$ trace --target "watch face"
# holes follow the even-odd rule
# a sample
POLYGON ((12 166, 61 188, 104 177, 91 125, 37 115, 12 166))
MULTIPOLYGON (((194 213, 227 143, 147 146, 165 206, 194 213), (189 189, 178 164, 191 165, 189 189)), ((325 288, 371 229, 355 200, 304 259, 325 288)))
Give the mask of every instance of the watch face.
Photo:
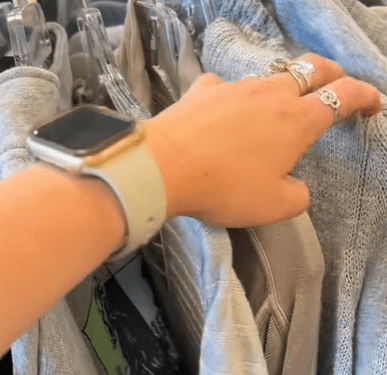
POLYGON ((45 141, 51 142, 72 152, 78 154, 86 154, 95 152, 134 130, 134 123, 130 121, 126 121, 112 115, 99 111, 93 106, 84 106, 78 108, 51 122, 40 127, 32 132, 34 136, 45 141))

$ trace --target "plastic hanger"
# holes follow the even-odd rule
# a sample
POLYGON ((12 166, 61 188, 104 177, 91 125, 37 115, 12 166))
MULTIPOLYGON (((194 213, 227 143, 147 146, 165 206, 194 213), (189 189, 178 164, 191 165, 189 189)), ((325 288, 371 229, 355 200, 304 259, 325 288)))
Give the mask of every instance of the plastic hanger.
POLYGON ((136 15, 138 19, 145 56, 147 69, 151 79, 156 82, 159 87, 163 87, 162 91, 154 94, 159 97, 159 100, 162 107, 168 106, 178 100, 180 96, 179 82, 178 77, 178 60, 177 55, 179 39, 176 36, 178 31, 176 25, 179 21, 175 11, 155 0, 137 0, 135 4, 136 15))
POLYGON ((83 8, 80 9, 77 20, 79 29, 81 33, 84 53, 89 56, 91 61, 97 64, 97 69, 99 76, 100 83, 104 85, 117 111, 136 119, 143 119, 151 117, 150 113, 134 96, 120 72, 111 47, 109 43, 106 31, 100 11, 95 8, 88 8, 85 0, 83 0, 83 8))
POLYGON ((207 26, 212 23, 215 19, 216 17, 215 12, 215 8, 212 0, 200 0, 200 3, 205 20, 207 26))
POLYGON ((200 59, 202 52, 202 43, 204 29, 216 19, 216 14, 213 0, 157 0, 166 6, 174 10, 181 21, 186 27, 194 43, 194 50, 198 58, 200 59))
POLYGON ((0 58, 1 58, 9 51, 10 47, 10 42, 8 29, 7 24, 7 17, 9 12, 14 8, 12 3, 10 2, 5 2, 0 4, 0 25, 1 29, 0 38, 0 58))
POLYGON ((48 30, 43 11, 39 3, 33 0, 13 0, 14 8, 8 12, 7 19, 8 28, 12 50, 16 66, 27 66, 46 67, 46 60, 52 52, 52 48, 48 30))
MULTIPOLYGON (((168 75, 166 71, 160 66, 159 61, 159 27, 160 29, 159 16, 160 14, 157 8, 157 4, 153 1, 149 21, 151 33, 150 49, 151 57, 150 61, 152 68, 157 74, 170 94, 173 101, 177 101, 179 98, 179 94, 176 88, 173 87, 171 80, 168 75)), ((165 29, 166 40, 170 55, 173 56, 173 60, 177 59, 176 58, 176 40, 169 15, 164 21, 166 21, 165 25, 166 31, 165 29)), ((173 67, 176 73, 177 65, 177 61, 174 61, 173 67)))

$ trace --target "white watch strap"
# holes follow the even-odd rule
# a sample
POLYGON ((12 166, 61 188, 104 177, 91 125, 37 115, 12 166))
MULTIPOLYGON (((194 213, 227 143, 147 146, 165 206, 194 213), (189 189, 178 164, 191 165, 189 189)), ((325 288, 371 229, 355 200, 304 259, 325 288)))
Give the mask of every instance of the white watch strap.
POLYGON ((106 181, 113 190, 120 201, 127 219, 129 235, 125 247, 120 251, 109 258, 109 261, 114 261, 125 257, 142 245, 146 244, 156 232, 160 229, 166 217, 166 199, 165 190, 160 172, 145 142, 142 142, 139 146, 126 153, 122 156, 99 168, 82 167, 81 172, 84 175, 89 175, 96 176, 106 181))

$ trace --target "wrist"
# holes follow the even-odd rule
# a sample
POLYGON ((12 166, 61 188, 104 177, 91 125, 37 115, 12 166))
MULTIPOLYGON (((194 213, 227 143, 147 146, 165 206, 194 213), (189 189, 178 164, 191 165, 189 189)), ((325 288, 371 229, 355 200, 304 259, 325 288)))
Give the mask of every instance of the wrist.
POLYGON ((125 117, 105 108, 92 105, 79 106, 40 126, 28 134, 27 143, 33 156, 38 159, 73 173, 88 177, 100 179, 109 187, 111 192, 116 196, 125 217, 127 236, 108 261, 114 261, 132 252, 148 242, 153 235, 159 230, 166 217, 166 199, 164 186, 159 169, 145 142, 146 132, 144 128, 135 121, 130 121, 125 117))
POLYGON ((184 182, 184 177, 186 170, 183 153, 179 149, 167 132, 163 131, 162 120, 160 116, 149 120, 143 120, 142 123, 146 131, 146 137, 145 142, 157 165, 161 175, 165 190, 167 206, 166 211, 166 219, 184 214, 184 202, 186 202, 188 195, 187 190, 188 186, 184 182))
MULTIPOLYGON (((44 181, 48 181, 49 188, 54 194, 73 205, 82 208, 82 213, 89 226, 90 233, 94 235, 99 233, 106 239, 104 249, 107 258, 121 244, 126 234, 126 220, 119 202, 115 194, 107 184, 98 178, 85 177, 67 172, 47 165, 39 165, 31 170, 32 176, 39 176, 44 181), (94 225, 90 226, 91 222, 94 225)), ((74 218, 76 219, 77 211, 73 211, 74 218)))

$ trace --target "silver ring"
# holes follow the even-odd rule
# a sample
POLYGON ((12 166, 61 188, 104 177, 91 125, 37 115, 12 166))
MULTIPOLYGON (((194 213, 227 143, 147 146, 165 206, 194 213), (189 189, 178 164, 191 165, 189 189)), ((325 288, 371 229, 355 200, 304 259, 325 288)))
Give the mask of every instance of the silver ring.
POLYGON ((305 84, 305 89, 302 90, 302 95, 306 94, 312 90, 312 78, 313 74, 315 71, 314 67, 311 63, 304 61, 297 61, 299 62, 294 62, 290 63, 288 67, 290 72, 292 71, 299 75, 304 82, 305 84))
POLYGON ((296 70, 295 70, 289 65, 287 68, 287 70, 293 77, 296 81, 299 87, 301 96, 307 93, 308 91, 308 86, 305 79, 304 79, 303 75, 296 70))
POLYGON ((263 75, 259 74, 249 74, 245 75, 241 78, 243 79, 251 77, 259 78, 260 79, 264 77, 263 75))
POLYGON ((268 75, 270 75, 278 73, 282 73, 288 71, 288 67, 290 63, 290 60, 283 58, 277 58, 271 62, 268 68, 268 75))
POLYGON ((336 93, 331 90, 327 89, 319 89, 319 90, 315 92, 315 93, 322 102, 322 103, 331 107, 334 109, 335 122, 339 122, 340 121, 339 110, 341 103, 336 93))
POLYGON ((269 75, 280 73, 289 72, 293 77, 296 81, 300 89, 300 95, 304 95, 312 90, 312 76, 315 70, 312 64, 306 61, 292 62, 290 60, 282 58, 277 58, 270 64, 269 69, 269 75))

